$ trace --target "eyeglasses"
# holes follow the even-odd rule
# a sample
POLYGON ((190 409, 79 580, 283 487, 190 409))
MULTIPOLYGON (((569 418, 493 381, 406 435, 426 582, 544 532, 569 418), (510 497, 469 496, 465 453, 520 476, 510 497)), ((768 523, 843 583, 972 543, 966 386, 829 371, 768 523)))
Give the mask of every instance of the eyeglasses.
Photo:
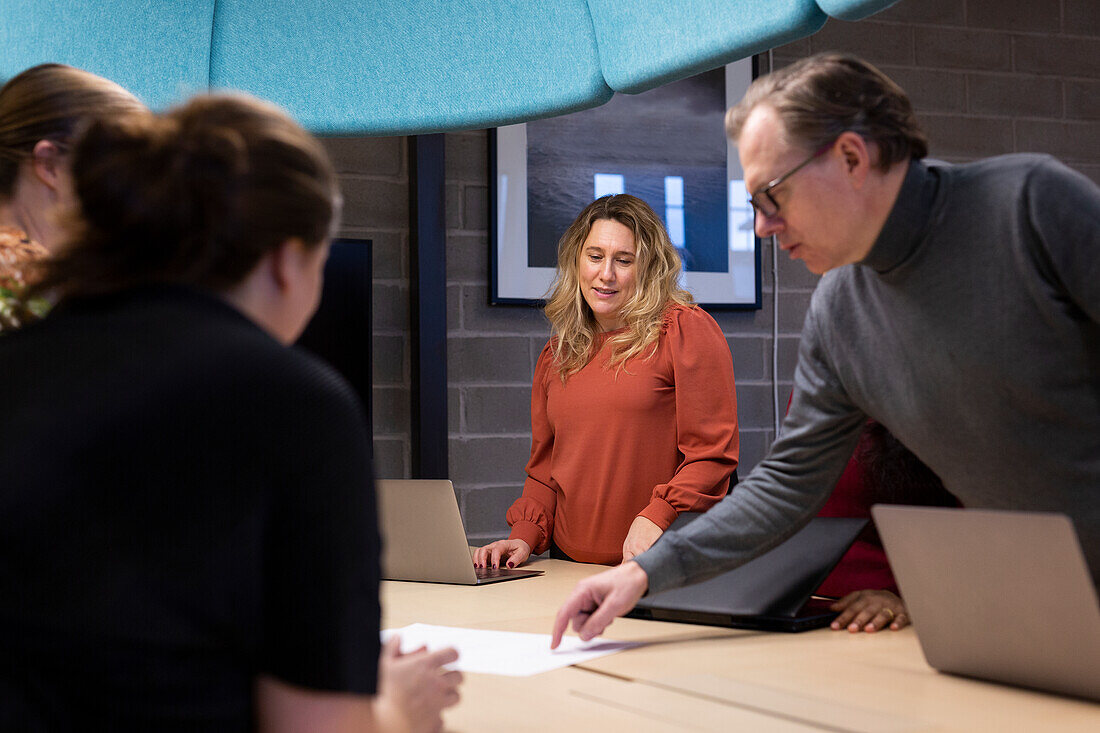
POLYGON ((833 146, 834 140, 822 146, 792 169, 769 182, 766 186, 751 195, 750 202, 753 208, 767 218, 774 217, 779 212, 779 205, 770 192, 804 167, 825 153, 833 146))

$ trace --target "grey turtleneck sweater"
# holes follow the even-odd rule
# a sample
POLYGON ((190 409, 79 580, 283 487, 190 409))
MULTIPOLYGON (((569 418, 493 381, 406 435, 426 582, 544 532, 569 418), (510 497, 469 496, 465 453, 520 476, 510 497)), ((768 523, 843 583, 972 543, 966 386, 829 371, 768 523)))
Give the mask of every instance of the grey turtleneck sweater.
POLYGON ((933 470, 966 507, 1062 512, 1073 520, 1095 583, 1100 584, 1100 187, 1046 155, 1012 155, 954 167, 911 163, 894 207, 865 261, 828 272, 816 288, 803 328, 792 403, 781 433, 767 457, 719 504, 683 530, 666 534, 637 560, 649 576, 649 592, 699 581, 748 561, 786 539, 817 513, 849 460, 867 415, 879 421, 933 470))

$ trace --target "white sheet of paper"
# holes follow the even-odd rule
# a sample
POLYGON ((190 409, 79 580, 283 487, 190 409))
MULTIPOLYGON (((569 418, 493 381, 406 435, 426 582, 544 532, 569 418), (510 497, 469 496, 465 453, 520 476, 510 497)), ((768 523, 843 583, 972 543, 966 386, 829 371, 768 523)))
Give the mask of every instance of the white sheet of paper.
POLYGON ((460 659, 449 667, 466 672, 493 674, 509 676, 527 676, 589 660, 640 645, 634 642, 621 642, 594 640, 583 642, 576 636, 564 637, 558 650, 550 650, 550 635, 485 630, 431 625, 417 623, 402 628, 382 630, 382 637, 384 641, 394 634, 400 635, 402 651, 410 651, 425 645, 432 651, 452 646, 458 650, 460 659))

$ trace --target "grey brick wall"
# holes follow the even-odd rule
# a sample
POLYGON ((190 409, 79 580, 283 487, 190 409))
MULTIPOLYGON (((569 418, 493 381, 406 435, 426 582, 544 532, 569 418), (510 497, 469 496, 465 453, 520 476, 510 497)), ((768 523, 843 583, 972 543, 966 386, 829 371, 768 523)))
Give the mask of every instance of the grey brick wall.
POLYGON ((408 287, 409 269, 408 245, 409 189, 406 139, 401 137, 383 138, 328 138, 323 141, 337 169, 344 198, 344 207, 340 236, 372 239, 373 290, 372 294, 373 420, 376 475, 380 477, 408 477, 410 470, 410 400, 408 287))
MULTIPOLYGON (((822 50, 848 50, 872 61, 907 89, 930 136, 934 156, 957 162, 1015 151, 1050 152, 1100 182, 1100 4, 1094 0, 904 0, 891 9, 857 24, 830 20, 819 34, 774 50, 777 67, 822 50)), ((549 333, 543 317, 531 308, 488 306, 488 210, 487 133, 476 131, 446 135, 446 191, 450 473, 458 491, 471 542, 480 542, 506 534, 505 509, 519 493, 529 449, 529 388, 534 362, 549 333)), ((379 476, 409 475, 408 404, 408 179, 404 139, 328 141, 342 173, 346 198, 345 233, 375 239, 375 443, 379 476)), ((776 300, 771 289, 771 252, 763 252, 764 309, 756 312, 713 313, 728 337, 735 366, 741 429, 742 476, 758 462, 773 439, 771 403, 771 324, 776 300)), ((802 320, 817 278, 781 255, 778 266, 779 294, 778 393, 784 403, 790 390, 802 320)))

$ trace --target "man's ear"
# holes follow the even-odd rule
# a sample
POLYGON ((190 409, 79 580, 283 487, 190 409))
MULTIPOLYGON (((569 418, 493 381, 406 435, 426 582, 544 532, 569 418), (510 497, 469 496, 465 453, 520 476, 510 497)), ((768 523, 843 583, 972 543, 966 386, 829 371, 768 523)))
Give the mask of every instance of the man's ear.
POLYGON ((836 145, 841 154, 847 175, 855 188, 861 188, 872 167, 872 149, 863 137, 852 131, 845 131, 837 138, 836 145))
POLYGON ((35 145, 32 152, 32 167, 35 175, 40 181, 54 192, 58 191, 61 184, 62 168, 64 151, 54 142, 47 140, 40 140, 35 145))

